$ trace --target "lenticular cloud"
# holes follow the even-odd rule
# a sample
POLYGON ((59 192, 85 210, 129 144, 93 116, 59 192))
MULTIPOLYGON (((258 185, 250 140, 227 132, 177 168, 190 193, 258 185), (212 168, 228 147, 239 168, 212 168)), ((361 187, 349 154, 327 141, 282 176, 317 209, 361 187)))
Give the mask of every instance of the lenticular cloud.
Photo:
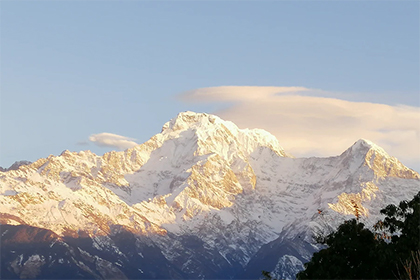
POLYGON ((384 104, 348 101, 332 97, 339 95, 330 92, 300 87, 276 87, 225 86, 199 89, 184 93, 180 98, 185 101, 207 103, 217 102, 228 103, 228 108, 215 113, 225 119, 232 121, 242 128, 262 128, 275 135, 286 151, 296 156, 326 156, 337 155, 358 139, 362 138, 369 139, 381 146, 390 154, 413 166, 419 164, 420 152, 418 144, 420 140, 420 108, 409 106, 392 106, 384 104))
POLYGON ((100 133, 98 134, 92 134, 89 138, 90 141, 99 146, 104 147, 111 147, 116 148, 122 150, 133 147, 139 144, 133 141, 135 139, 110 133, 100 133))

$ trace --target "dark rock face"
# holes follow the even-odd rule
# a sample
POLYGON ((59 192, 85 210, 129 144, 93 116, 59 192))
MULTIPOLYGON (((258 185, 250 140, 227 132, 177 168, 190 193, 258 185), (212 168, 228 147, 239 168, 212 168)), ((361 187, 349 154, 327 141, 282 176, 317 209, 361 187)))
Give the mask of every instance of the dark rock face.
POLYGON ((195 236, 163 237, 168 242, 178 243, 182 246, 178 248, 174 247, 174 256, 171 260, 167 259, 154 243, 163 238, 137 236, 128 231, 121 230, 113 235, 96 237, 65 237, 61 237, 49 230, 23 225, 1 225, 1 279, 195 279, 199 278, 214 279, 229 279, 243 269, 240 265, 230 263, 217 252, 206 248, 203 242, 195 236))
POLYGON ((110 238, 103 237, 104 244, 98 244, 98 240, 94 240, 88 237, 75 238, 69 237, 62 238, 51 231, 25 225, 14 226, 10 225, 1 225, 2 238, 1 243, 1 279, 129 279, 148 279, 152 278, 175 279, 186 278, 183 273, 172 268, 162 254, 155 246, 142 244, 138 247, 135 236, 129 232, 122 232, 110 238))
POLYGON ((64 278, 81 279, 90 279, 94 278, 94 273, 81 269, 77 261, 76 250, 64 242, 61 238, 51 231, 24 225, 15 226, 9 225, 1 225, 1 232, 2 236, 1 243, 1 279, 23 279, 27 278, 31 279, 35 278, 52 279, 64 278))

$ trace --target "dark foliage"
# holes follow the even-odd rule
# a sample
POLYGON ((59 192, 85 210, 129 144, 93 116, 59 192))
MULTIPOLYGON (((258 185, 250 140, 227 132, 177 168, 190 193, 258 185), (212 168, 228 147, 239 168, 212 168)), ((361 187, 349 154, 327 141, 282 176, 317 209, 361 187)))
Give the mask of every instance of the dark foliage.
POLYGON ((268 271, 264 271, 263 269, 262 274, 264 276, 263 280, 277 280, 275 279, 274 279, 268 271))
POLYGON ((305 265, 305 270, 297 274, 297 279, 391 279, 395 278, 414 279, 419 279, 419 264, 412 260, 415 253, 419 252, 420 248, 420 192, 410 201, 402 201, 398 206, 389 205, 380 212, 386 216, 384 220, 377 223, 375 227, 376 233, 365 228, 363 223, 359 223, 357 218, 344 223, 334 232, 322 239, 323 243, 329 247, 314 254, 310 262, 305 265))
POLYGON ((388 205, 385 209, 381 210, 381 213, 386 215, 386 217, 376 228, 388 230, 390 235, 391 241, 388 245, 388 251, 395 257, 390 260, 395 262, 396 269, 394 269, 394 274, 400 278, 409 279, 420 279, 419 263, 411 262, 413 254, 418 254, 420 251, 420 191, 410 202, 402 201, 398 206, 392 205, 388 205), (407 269, 410 273, 406 273, 407 269), (407 267, 408 264, 411 267, 407 267))

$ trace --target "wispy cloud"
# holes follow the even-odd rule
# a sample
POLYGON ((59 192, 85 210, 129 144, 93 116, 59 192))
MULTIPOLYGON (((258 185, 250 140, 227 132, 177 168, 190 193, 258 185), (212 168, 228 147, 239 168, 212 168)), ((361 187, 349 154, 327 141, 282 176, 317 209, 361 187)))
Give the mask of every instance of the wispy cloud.
POLYGON ((214 113, 225 119, 233 121, 241 128, 263 128, 275 135, 285 150, 297 156, 323 156, 338 155, 360 138, 368 139, 383 147, 391 155, 395 156, 407 164, 418 165, 420 157, 420 108, 408 106, 393 106, 382 104, 362 102, 355 102, 338 99, 340 95, 330 92, 299 87, 253 87, 226 86, 198 89, 184 93, 181 97, 183 101, 208 103, 215 102, 225 102, 229 104, 228 108, 214 113))
POLYGON ((99 146, 104 147, 111 147, 116 148, 122 150, 136 146, 137 145, 139 145, 134 141, 135 139, 110 133, 101 133, 97 134, 92 134, 89 138, 90 141, 99 146))
POLYGON ((89 144, 89 142, 87 141, 80 141, 76 143, 76 145, 81 146, 88 146, 89 144))

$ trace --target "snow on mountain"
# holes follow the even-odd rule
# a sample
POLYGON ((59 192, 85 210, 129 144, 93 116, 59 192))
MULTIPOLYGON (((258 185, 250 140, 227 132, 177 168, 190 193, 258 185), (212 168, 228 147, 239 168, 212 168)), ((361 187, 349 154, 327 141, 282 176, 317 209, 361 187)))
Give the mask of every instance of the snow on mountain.
POLYGON ((78 236, 83 231, 91 237, 112 235, 123 228, 140 236, 149 236, 169 262, 178 264, 182 273, 206 278, 210 273, 193 258, 197 252, 187 253, 192 241, 203 250, 200 258, 220 260, 212 271, 224 270, 220 267, 229 267, 229 277, 234 277, 239 270, 258 271, 259 267, 251 268, 256 255, 264 255, 264 245, 273 244, 272 248, 281 248, 286 251, 270 269, 274 271, 287 271, 281 277, 291 278, 317 248, 311 245, 312 233, 335 227, 342 221, 354 214, 355 206, 359 208, 366 222, 371 224, 380 217, 379 210, 389 204, 412 198, 420 189, 419 174, 405 166, 376 145, 366 140, 360 140, 339 156, 326 158, 294 158, 286 153, 274 136, 261 129, 240 129, 234 124, 213 115, 184 112, 164 125, 161 132, 142 144, 121 152, 109 152, 100 157, 86 150, 78 153, 65 151, 59 156, 51 156, 0 174, 0 222, 10 224, 23 224, 48 229, 62 236, 78 236), (302 243, 302 250, 291 245, 290 240, 296 240, 298 235, 302 243))

